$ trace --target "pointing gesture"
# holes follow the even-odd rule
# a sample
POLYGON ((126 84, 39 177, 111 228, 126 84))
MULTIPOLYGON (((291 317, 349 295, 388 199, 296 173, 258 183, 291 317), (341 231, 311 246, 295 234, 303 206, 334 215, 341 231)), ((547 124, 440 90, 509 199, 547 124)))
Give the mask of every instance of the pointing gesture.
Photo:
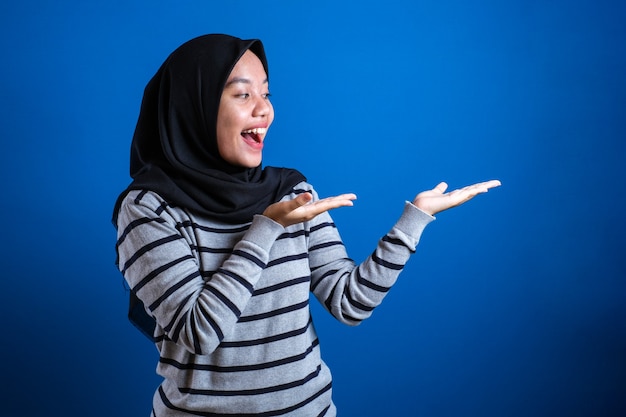
POLYGON ((467 202, 478 194, 485 193, 490 189, 501 185, 500 181, 496 180, 491 180, 464 187, 447 193, 445 193, 448 186, 445 182, 439 183, 434 189, 422 192, 417 195, 413 201, 414 205, 428 214, 432 215, 467 202))

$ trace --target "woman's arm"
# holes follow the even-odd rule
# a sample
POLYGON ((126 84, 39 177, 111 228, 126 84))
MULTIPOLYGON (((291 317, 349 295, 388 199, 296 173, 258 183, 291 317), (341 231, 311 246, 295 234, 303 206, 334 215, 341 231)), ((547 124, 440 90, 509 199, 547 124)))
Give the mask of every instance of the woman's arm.
POLYGON ((274 220, 281 222, 288 220, 290 225, 302 221, 310 221, 309 257, 312 274, 312 290, 321 303, 339 320, 347 324, 354 325, 367 318, 388 292, 416 247, 423 230, 433 219, 433 215, 468 201, 477 195, 500 185, 499 181, 493 180, 476 184, 446 193, 447 184, 442 182, 433 189, 417 194, 412 204, 407 202, 402 216, 393 228, 379 241, 375 250, 364 262, 357 266, 348 256, 335 226, 327 212, 329 208, 352 205, 352 200, 357 197, 351 194, 319 200, 316 195, 297 201, 277 203, 269 207, 265 214, 270 213, 274 214, 274 220))
POLYGON ((309 241, 311 274, 311 288, 316 297, 335 318, 348 325, 356 325, 371 315, 373 311, 382 301, 396 281, 404 266, 416 248, 423 230, 434 218, 418 209, 410 203, 406 203, 401 217, 391 230, 379 240, 374 250, 361 264, 357 265, 349 258, 334 223, 327 213, 321 215, 312 222, 309 241))
POLYGON ((212 352, 235 324, 252 294, 254 286, 266 265, 269 255, 269 251, 277 237, 284 231, 283 227, 263 216, 256 216, 247 231, 234 247, 215 247, 206 249, 230 253, 211 277, 203 277, 193 251, 199 248, 191 248, 189 242, 183 237, 175 221, 162 210, 149 203, 133 202, 133 198, 127 198, 120 211, 118 218, 118 245, 119 267, 127 282, 155 318, 159 328, 170 339, 194 353, 205 354, 212 352))

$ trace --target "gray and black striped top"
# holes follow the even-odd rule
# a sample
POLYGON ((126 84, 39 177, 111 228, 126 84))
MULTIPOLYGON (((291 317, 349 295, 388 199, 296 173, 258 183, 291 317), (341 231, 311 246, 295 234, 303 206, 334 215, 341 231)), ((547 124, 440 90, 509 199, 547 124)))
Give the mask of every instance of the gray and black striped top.
MULTIPOLYGON (((160 357, 157 372, 165 379, 154 395, 152 416, 334 416, 336 411, 331 398, 331 374, 321 358, 318 341, 309 310, 309 292, 313 293, 329 312, 344 324, 355 325, 369 316, 394 283, 410 255, 414 251, 424 227, 434 219, 407 202, 400 220, 379 242, 372 254, 358 266, 349 258, 331 217, 326 212, 309 221, 285 228, 266 217, 257 214, 251 223, 234 226, 219 223, 169 204, 153 192, 133 191, 126 196, 119 213, 117 250, 122 274, 156 320, 155 338, 160 357)), ((311 192, 316 200, 318 196, 308 183, 300 183, 286 199, 293 199, 298 193, 311 192)))

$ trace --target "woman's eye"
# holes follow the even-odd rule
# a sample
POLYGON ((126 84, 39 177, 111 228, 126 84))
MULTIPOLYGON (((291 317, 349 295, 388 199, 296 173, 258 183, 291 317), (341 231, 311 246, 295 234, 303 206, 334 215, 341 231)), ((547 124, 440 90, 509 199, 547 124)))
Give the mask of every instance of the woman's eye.
POLYGON ((243 93, 241 94, 237 94, 236 97, 240 98, 245 99, 249 98, 250 95, 247 93, 243 93))
POLYGON ((270 93, 266 93, 262 96, 266 99, 268 99, 272 96, 271 95, 270 93))

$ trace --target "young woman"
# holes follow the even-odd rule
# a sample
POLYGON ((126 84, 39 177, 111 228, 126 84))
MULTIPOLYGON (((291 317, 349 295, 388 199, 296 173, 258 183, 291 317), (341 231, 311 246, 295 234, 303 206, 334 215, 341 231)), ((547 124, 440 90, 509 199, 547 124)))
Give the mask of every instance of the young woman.
POLYGON ((417 245, 424 227, 441 211, 460 204, 500 183, 494 180, 446 193, 446 183, 417 195, 388 233, 380 239, 371 256, 358 266, 348 256, 328 210, 353 204, 353 193, 321 199, 302 174, 295 170, 261 166, 262 150, 275 113, 269 99, 268 68, 262 43, 258 40, 243 40, 225 35, 207 35, 188 41, 172 53, 146 87, 131 150, 131 184, 118 198, 114 212, 119 269, 155 324, 151 333, 160 355, 157 371, 164 379, 154 396, 151 416, 336 416, 331 396, 331 374, 323 361, 309 309, 310 291, 338 321, 357 326, 382 301, 417 245))

